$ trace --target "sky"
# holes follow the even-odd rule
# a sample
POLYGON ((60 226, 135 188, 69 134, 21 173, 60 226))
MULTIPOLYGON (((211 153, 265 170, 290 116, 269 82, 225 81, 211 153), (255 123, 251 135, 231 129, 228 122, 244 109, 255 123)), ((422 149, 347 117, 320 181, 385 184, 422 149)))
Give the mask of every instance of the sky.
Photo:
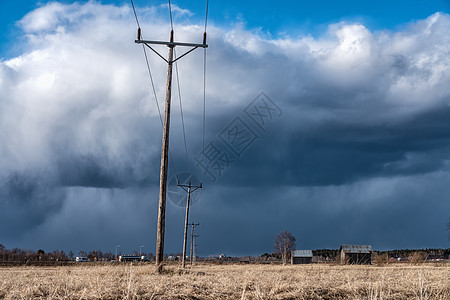
MULTIPOLYGON (((339 248, 340 244, 370 244, 377 250, 408 248, 449 248, 446 226, 450 216, 450 54, 450 1, 318 1, 266 2, 210 1, 207 28, 205 132, 203 136, 203 49, 198 49, 179 60, 174 72, 170 142, 169 191, 166 214, 165 253, 179 253, 182 249, 185 193, 176 186, 177 181, 203 183, 203 188, 193 194, 190 221, 201 224, 196 228, 199 255, 259 255, 272 252, 275 234, 288 229, 296 238, 297 249, 339 248), (180 97, 186 138, 184 142, 180 97)), ((146 51, 155 88, 153 92, 142 46, 134 43, 138 27, 129 1, 8 1, 0 0, 0 243, 9 248, 79 251, 100 249, 106 251, 129 253, 143 245, 143 251, 155 253, 162 128, 155 97, 163 109, 167 65, 151 51, 146 51)), ((200 44, 204 28, 206 2, 172 1, 175 40, 200 44)), ((149 40, 168 40, 170 25, 167 1, 134 1, 143 37, 149 40)), ((156 45, 155 49, 165 57, 168 48, 156 45)), ((175 48, 179 56, 189 49, 175 48)))

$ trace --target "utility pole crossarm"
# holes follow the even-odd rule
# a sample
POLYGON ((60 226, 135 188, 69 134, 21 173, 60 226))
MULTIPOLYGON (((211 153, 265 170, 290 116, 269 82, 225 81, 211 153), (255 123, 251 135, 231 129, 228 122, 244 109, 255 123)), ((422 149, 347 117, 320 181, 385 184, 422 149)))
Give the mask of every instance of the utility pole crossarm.
POLYGON ((141 40, 135 40, 135 43, 139 43, 138 44, 142 43, 147 44, 166 45, 170 47, 180 46, 195 47, 207 48, 209 46, 206 44, 191 43, 177 42, 171 42, 159 41, 141 40))
POLYGON ((190 188, 190 194, 191 193, 197 190, 202 188, 202 184, 201 182, 199 186, 194 186, 189 183, 189 185, 179 184, 176 185, 180 187, 184 190, 189 193, 189 192, 188 192, 190 188), (186 189, 187 187, 188 189, 186 189))
POLYGON ((142 44, 143 44, 153 51, 155 53, 166 62, 166 63, 171 64, 175 62, 190 53, 199 47, 206 48, 209 46, 206 44, 182 43, 178 42, 171 42, 155 41, 135 40, 135 43, 142 44), (170 48, 174 48, 176 46, 182 46, 193 47, 192 49, 188 50, 188 51, 177 58, 175 60, 169 61, 163 57, 160 53, 151 47, 150 44, 162 45, 166 45, 170 48))

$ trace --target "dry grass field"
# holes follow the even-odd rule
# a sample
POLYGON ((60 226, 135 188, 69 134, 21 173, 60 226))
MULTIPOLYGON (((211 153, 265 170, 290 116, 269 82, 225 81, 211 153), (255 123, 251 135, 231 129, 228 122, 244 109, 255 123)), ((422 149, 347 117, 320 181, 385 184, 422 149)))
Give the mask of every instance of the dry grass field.
POLYGON ((431 264, 415 265, 397 264, 381 266, 348 266, 315 264, 290 266, 272 265, 197 265, 182 271, 175 265, 165 267, 163 275, 156 274, 154 265, 109 264, 111 265, 84 263, 79 265, 60 267, 0 267, 0 299, 188 299, 433 299, 450 300, 450 264, 431 264))

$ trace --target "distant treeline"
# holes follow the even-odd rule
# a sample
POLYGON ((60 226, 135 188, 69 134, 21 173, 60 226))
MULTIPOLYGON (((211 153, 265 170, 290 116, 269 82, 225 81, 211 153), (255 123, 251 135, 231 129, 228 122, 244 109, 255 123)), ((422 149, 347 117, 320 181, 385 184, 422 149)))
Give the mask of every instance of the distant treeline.
MULTIPOLYGON (((436 256, 449 257, 450 253, 450 248, 444 249, 437 249, 432 248, 428 249, 403 249, 383 251, 373 251, 380 255, 387 254, 389 258, 408 257, 418 252, 424 253, 426 255, 432 257, 436 256)), ((317 256, 333 258, 337 257, 339 254, 339 249, 318 249, 316 250, 312 250, 314 256, 317 256)))
MULTIPOLYGON (((78 255, 75 255, 71 250, 67 254, 63 251, 58 250, 49 252, 45 252, 44 250, 40 249, 36 251, 16 248, 11 249, 7 249, 3 244, 0 244, 0 262, 34 263, 37 262, 59 262, 70 261, 74 260, 76 256, 86 257, 89 261, 109 261, 114 259, 115 255, 110 252, 103 252, 100 250, 88 251, 79 251, 78 255)), ((142 255, 149 255, 151 258, 152 254, 150 253, 142 253, 142 255)), ((133 251, 132 255, 138 255, 137 251, 133 251)), ((118 253, 119 256, 122 253, 118 253)))
MULTIPOLYGON (((90 261, 109 261, 115 259, 115 255, 110 252, 102 252, 101 250, 85 251, 79 251, 78 255, 74 255, 71 250, 67 255, 64 251, 59 250, 47 252, 41 249, 36 251, 32 250, 26 250, 17 248, 11 249, 7 249, 4 245, 0 244, 0 263, 17 263, 21 264, 26 263, 32 264, 44 262, 51 263, 73 261, 76 256, 86 257, 90 261)), ((450 248, 444 249, 437 249, 431 248, 429 249, 404 249, 384 251, 374 251, 379 255, 386 255, 390 258, 404 258, 409 257, 416 253, 421 253, 428 257, 437 257, 450 258, 450 248)), ((314 256, 325 258, 334 259, 339 256, 339 249, 317 249, 312 251, 314 256)), ((276 253, 265 253, 257 258, 243 257, 254 261, 275 261, 280 259, 280 254, 276 253)), ((181 256, 181 254, 173 254, 165 255, 166 260, 167 258, 181 256)), ((153 257, 153 253, 141 253, 147 256, 151 260, 153 257)), ((133 251, 131 255, 139 255, 138 251, 133 251)), ((223 260, 233 260, 233 258, 227 258, 223 260)), ((238 261, 243 258, 235 258, 238 261)))
POLYGON ((30 250, 26 250, 17 248, 11 249, 6 249, 5 245, 0 244, 0 262, 23 262, 46 261, 62 261, 67 260, 67 255, 62 251, 54 251, 46 253, 42 250, 36 250, 38 251, 30 250))
POLYGON ((450 255, 450 248, 444 249, 440 249, 429 248, 425 249, 401 249, 397 250, 379 251, 375 251, 379 254, 386 254, 390 257, 408 257, 415 253, 420 252, 425 254, 430 257, 438 256, 447 257, 447 259, 450 255))
POLYGON ((326 258, 334 258, 338 256, 339 252, 339 250, 337 249, 315 249, 317 250, 312 250, 314 256, 320 256, 326 258))

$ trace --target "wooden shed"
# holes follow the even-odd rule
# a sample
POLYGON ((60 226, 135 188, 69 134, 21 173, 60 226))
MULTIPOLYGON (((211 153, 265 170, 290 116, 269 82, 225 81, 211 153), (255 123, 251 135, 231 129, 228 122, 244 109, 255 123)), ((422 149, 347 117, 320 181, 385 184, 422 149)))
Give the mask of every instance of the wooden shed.
POLYGON ((312 250, 295 250, 291 252, 291 264, 307 264, 311 263, 313 256, 312 250))
POLYGON ((371 264, 371 260, 373 251, 371 245, 341 245, 340 250, 340 255, 341 263, 350 264, 371 264))

